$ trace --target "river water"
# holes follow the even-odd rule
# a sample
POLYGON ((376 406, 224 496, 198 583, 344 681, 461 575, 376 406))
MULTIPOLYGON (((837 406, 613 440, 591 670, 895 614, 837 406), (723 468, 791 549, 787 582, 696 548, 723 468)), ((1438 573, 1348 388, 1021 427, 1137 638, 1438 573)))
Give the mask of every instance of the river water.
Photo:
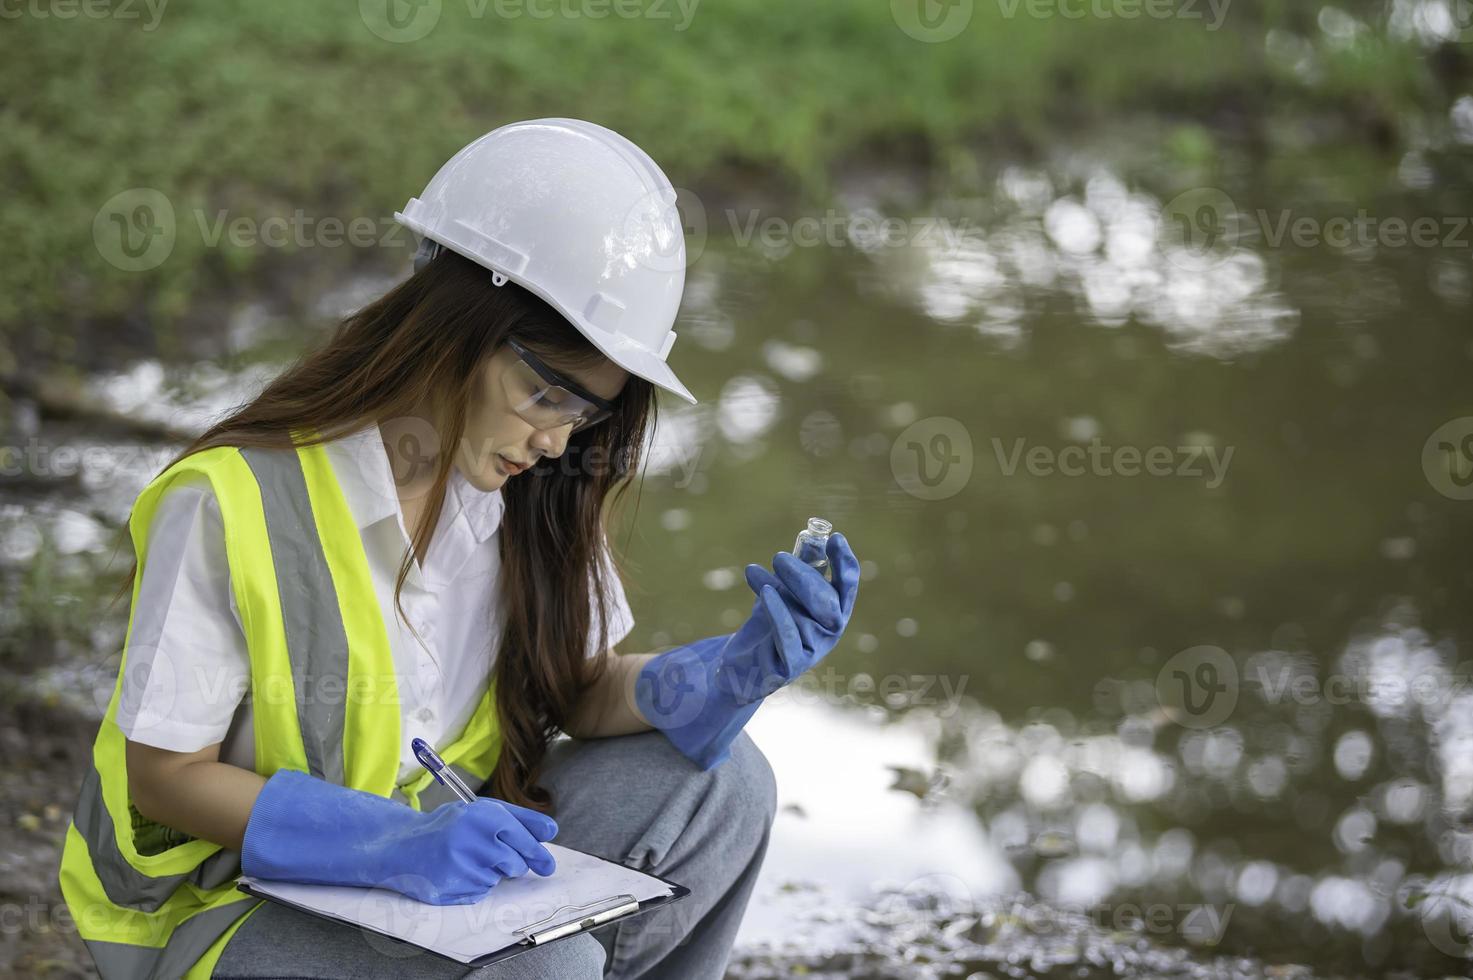
MULTIPOLYGON (((672 360, 701 405, 664 401, 637 512, 620 533, 637 623, 626 650, 653 649, 736 628, 751 607, 743 565, 770 562, 812 515, 834 521, 864 563, 857 609, 842 645, 798 685, 775 696, 751 727, 779 774, 782 812, 743 943, 777 941, 802 909, 814 943, 845 933, 845 909, 874 904, 877 886, 975 903, 1025 890, 1113 930, 1143 929, 1164 944, 1354 972, 1465 968, 1473 909, 1473 564, 1473 343, 1467 150, 1473 136, 1472 102, 1437 135, 1395 155, 1286 137, 1270 154, 1221 141, 1206 158, 1184 162, 1161 129, 1113 130, 1029 161, 977 157, 942 181, 879 171, 845 179, 834 211, 798 214, 695 201, 687 296, 672 360)), ((15 570, 49 555, 59 609, 97 601, 83 584, 112 554, 112 529, 173 447, 91 439, 76 428, 48 433, 70 445, 107 447, 107 462, 75 481, 10 495, 0 513, 4 561, 15 570)), ((247 394, 280 366, 280 349, 386 283, 356 281, 312 311, 241 310, 221 342, 226 366, 137 364, 93 380, 116 408, 192 427, 247 394)), ((119 622, 65 626, 72 655, 31 683, 97 704, 88 684, 110 689, 119 622)))

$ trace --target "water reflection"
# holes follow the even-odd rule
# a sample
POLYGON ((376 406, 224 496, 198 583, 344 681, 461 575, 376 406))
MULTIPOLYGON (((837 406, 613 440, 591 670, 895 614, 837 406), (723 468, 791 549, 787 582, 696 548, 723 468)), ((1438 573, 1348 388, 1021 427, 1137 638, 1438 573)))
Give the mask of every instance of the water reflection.
MULTIPOLYGON (((1364 970, 1459 963, 1473 899, 1473 700, 1460 657, 1473 631, 1467 505, 1438 495, 1416 462, 1428 432, 1469 413, 1467 315, 1473 278, 1465 253, 1275 249, 1246 234, 1220 249, 1195 247, 1156 218, 1185 178, 1100 151, 1045 164, 1002 165, 975 196, 942 195, 931 213, 968 218, 963 233, 939 245, 790 250, 779 262, 714 240, 690 273, 675 356, 702 404, 664 400, 648 457, 633 548, 636 628, 625 647, 648 650, 737 627, 752 606, 740 569, 788 547, 807 516, 832 518, 862 557, 862 594, 846 640, 827 660, 842 678, 919 676, 951 685, 940 705, 903 691, 764 706, 752 729, 777 770, 785 807, 744 936, 754 942, 809 914, 836 943, 854 921, 882 930, 896 950, 911 933, 961 943, 973 926, 914 918, 907 903, 939 890, 951 907, 975 901, 997 957, 1106 968, 1147 957, 1078 933, 1033 950, 1017 932, 1012 892, 1024 888, 1064 907, 1118 910, 1152 903, 1230 911, 1218 932, 1177 915, 1149 946, 1172 943, 1364 970), (1005 472, 991 440, 1007 445, 1237 450, 1223 479, 1005 472), (1230 652, 1240 681, 1235 709, 1218 725, 1184 728, 1158 702, 1157 675, 1174 652, 1207 643, 1230 652), (891 453, 907 426, 945 418, 971 437, 972 477, 950 497, 926 500, 897 483, 891 453)), ((6 502, 0 513, 0 567, 7 575, 6 623, 69 612, 114 584, 128 557, 107 567, 129 503, 176 447, 89 439, 69 429, 47 432, 54 443, 113 450, 101 466, 6 502)), ((141 365, 94 380, 116 410, 195 428, 256 389, 280 360, 229 368, 141 365)), ((1332 157, 1222 180, 1237 198, 1300 208, 1330 174, 1429 213, 1441 202, 1438 148, 1430 142, 1361 175, 1332 157)), ((117 636, 83 632, 62 647, 91 668, 117 653, 117 636)), ((70 662, 32 678, 48 697, 85 685, 70 662)), ((255 315, 237 321, 236 340, 265 336, 255 315)), ((321 313, 374 291, 347 287, 321 313)))
MULTIPOLYGON (((1465 863, 1472 849, 1469 828, 1447 822, 1467 804, 1468 745, 1440 744, 1431 775, 1445 790, 1373 765, 1373 740, 1365 730, 1351 729, 1327 743, 1321 716, 1275 702, 1283 693, 1265 683, 1251 686, 1241 721, 1204 731, 1182 731, 1151 712, 1128 714, 1113 731, 1090 734, 1064 714, 1016 727, 968 696, 942 715, 912 713, 891 721, 877 706, 842 712, 797 688, 763 706, 749 729, 772 763, 780 786, 779 822, 741 943, 778 945, 802 923, 803 945, 810 947, 874 937, 863 912, 895 889, 923 892, 974 912, 1024 886, 1062 909, 1086 909, 1097 922, 1114 909, 1163 900, 1217 910, 1218 930, 1207 930, 1199 916, 1175 924, 1175 939, 1210 949, 1222 944, 1236 910, 1277 925, 1284 945, 1303 944, 1313 932, 1292 924, 1304 915, 1329 935, 1389 936, 1437 952, 1457 954, 1455 937, 1436 945, 1428 936, 1465 926, 1463 900, 1473 898, 1473 875, 1441 872, 1436 865, 1465 863), (1298 855, 1275 859, 1251 838, 1169 825, 1195 810, 1192 797, 1213 798, 1220 807, 1241 793, 1275 802, 1293 788, 1304 792, 1326 773, 1353 784, 1378 771, 1384 777, 1359 786, 1342 811, 1314 820, 1339 853, 1308 861, 1298 855), (947 774, 944 793, 915 797, 890 773, 920 773, 938 766, 947 774), (1288 723, 1266 724, 1265 717, 1288 715, 1288 723)), ((1451 718, 1454 739, 1466 739, 1473 713, 1461 695, 1415 705, 1394 693, 1415 690, 1420 678, 1451 670, 1450 649, 1437 649, 1418 628, 1405 626, 1405 610, 1379 629, 1353 639, 1335 665, 1349 689, 1378 692, 1363 704, 1374 725, 1393 725, 1417 715, 1436 728, 1451 718)), ((1243 676, 1327 680, 1301 671, 1307 662, 1268 651, 1242 658, 1243 676)), ((1309 685, 1298 684, 1300 702, 1310 697, 1309 685)))
POLYGON ((941 874, 954 877, 970 895, 985 896, 1015 891, 1021 881, 995 840, 991 842, 963 800, 921 797, 906 789, 897 774, 935 768, 937 725, 919 715, 887 723, 885 715, 843 710, 815 696, 792 691, 768 699, 747 728, 772 765, 779 789, 779 815, 749 915, 744 920, 739 939, 743 944, 778 943, 792 935, 794 922, 829 912, 802 933, 805 945, 844 938, 855 920, 842 911, 871 905, 872 890, 941 874))
MULTIPOLYGON (((1101 169, 1084 179, 1082 194, 1057 194, 1050 173, 1010 168, 999 177, 989 221, 939 248, 933 243, 867 252, 878 274, 912 297, 918 309, 934 320, 966 324, 1008 347, 1022 340, 1024 313, 1046 293, 1061 291, 1077 298, 1080 312, 1097 325, 1112 327, 1134 320, 1162 330, 1173 350, 1219 357, 1233 356, 1267 348, 1285 339, 1297 324, 1298 310, 1270 285, 1266 259, 1249 248, 1185 241, 1168 226, 1166 202, 1148 194, 1130 191, 1115 173, 1101 169)), ((1228 200, 1212 220, 1241 224, 1228 200)))

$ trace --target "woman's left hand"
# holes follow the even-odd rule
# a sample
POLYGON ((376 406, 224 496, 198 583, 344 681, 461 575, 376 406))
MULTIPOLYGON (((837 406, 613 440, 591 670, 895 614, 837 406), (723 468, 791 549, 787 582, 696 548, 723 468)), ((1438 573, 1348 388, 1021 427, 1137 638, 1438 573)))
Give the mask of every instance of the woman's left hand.
POLYGON ((836 645, 851 616, 858 590, 859 563, 841 532, 833 532, 825 547, 833 573, 832 583, 822 573, 786 551, 775 554, 773 564, 776 575, 757 564, 746 565, 745 579, 758 597, 753 610, 755 620, 760 609, 771 628, 776 662, 765 664, 770 673, 764 686, 770 689, 790 682, 810 669, 836 645))

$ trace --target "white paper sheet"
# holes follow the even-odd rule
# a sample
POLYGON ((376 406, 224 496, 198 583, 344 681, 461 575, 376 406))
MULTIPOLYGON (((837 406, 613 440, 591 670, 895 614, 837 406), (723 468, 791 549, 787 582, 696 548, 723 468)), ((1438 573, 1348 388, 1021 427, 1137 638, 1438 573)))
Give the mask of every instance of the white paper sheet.
POLYGON ((514 930, 544 919, 565 905, 579 906, 623 893, 640 901, 672 895, 672 889, 660 879, 580 851, 548 842, 557 866, 552 876, 543 877, 531 871, 520 877, 502 880, 479 902, 472 905, 431 906, 387 889, 319 885, 263 880, 242 874, 236 881, 250 884, 257 891, 344 922, 400 938, 465 963, 522 941, 514 930))

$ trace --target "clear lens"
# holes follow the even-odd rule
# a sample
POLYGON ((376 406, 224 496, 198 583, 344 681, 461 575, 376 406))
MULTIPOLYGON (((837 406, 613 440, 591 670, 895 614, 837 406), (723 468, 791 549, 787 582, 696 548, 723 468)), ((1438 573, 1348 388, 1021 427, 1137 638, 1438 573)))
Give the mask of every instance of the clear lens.
POLYGON ((544 430, 572 423, 575 432, 601 420, 606 416, 603 410, 580 396, 560 386, 548 384, 527 362, 518 359, 503 373, 504 385, 510 404, 520 417, 536 428, 544 430))

